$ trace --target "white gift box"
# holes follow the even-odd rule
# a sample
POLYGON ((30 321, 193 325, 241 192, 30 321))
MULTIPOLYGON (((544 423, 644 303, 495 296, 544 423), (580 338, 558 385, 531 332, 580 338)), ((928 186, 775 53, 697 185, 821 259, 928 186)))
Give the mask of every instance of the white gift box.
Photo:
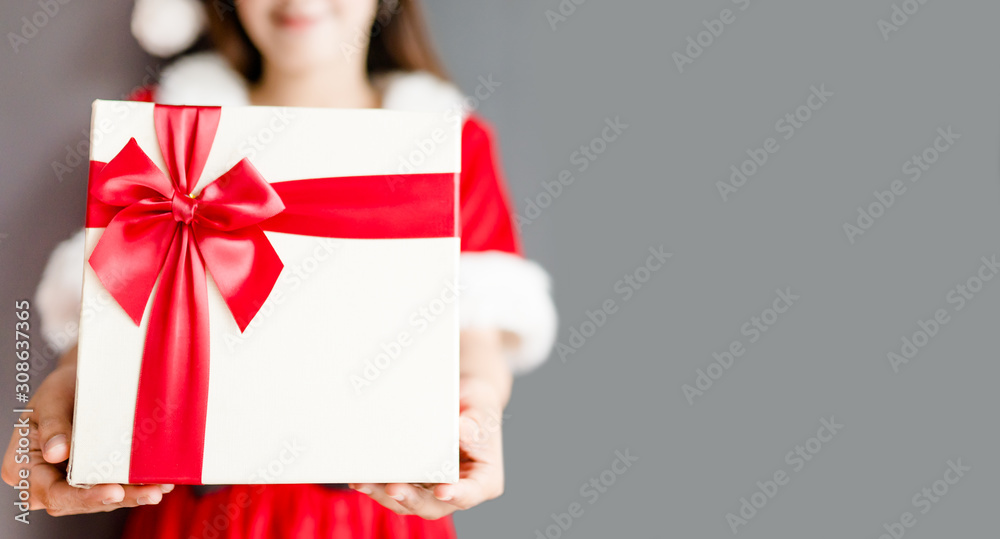
MULTIPOLYGON (((458 478, 458 237, 357 239, 331 238, 264 231, 284 267, 268 298, 243 333, 208 273, 210 363, 201 476, 202 484, 397 482, 455 482, 458 478)), ((246 157, 269 183, 328 177, 453 173, 456 205, 462 125, 443 114, 360 110, 254 107, 224 107, 209 155, 193 195, 246 157)), ((144 343, 149 328, 149 304, 138 327, 108 292, 90 265, 85 263, 79 338, 76 397, 69 469, 69 484, 129 483, 130 455, 143 449, 132 445, 147 425, 136 420, 135 410, 144 343)), ((91 161, 108 163, 132 138, 160 170, 166 170, 154 125, 154 104, 97 100, 93 107, 91 161)), ((90 257, 105 228, 86 229, 86 258, 90 257)))

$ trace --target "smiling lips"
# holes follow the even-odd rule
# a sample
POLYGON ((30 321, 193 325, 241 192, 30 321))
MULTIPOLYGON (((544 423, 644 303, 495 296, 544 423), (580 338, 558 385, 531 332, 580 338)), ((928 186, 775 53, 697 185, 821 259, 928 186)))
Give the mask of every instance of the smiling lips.
POLYGON ((306 29, 316 23, 317 19, 309 16, 301 15, 275 14, 275 19, 279 26, 285 29, 296 30, 306 29))

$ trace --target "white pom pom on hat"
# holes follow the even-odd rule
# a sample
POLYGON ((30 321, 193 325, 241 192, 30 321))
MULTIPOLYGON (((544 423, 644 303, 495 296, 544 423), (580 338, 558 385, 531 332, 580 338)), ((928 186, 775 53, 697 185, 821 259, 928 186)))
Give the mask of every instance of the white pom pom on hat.
POLYGON ((198 0, 136 0, 132 16, 131 27, 132 34, 145 51, 153 55, 161 57, 168 57, 183 51, 195 43, 205 29, 207 21, 204 5, 198 0))

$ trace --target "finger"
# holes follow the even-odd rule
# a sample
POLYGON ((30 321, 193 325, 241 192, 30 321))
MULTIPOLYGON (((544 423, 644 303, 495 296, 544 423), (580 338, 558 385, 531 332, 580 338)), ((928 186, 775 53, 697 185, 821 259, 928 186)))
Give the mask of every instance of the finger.
POLYGON ((503 471, 494 466, 483 463, 474 463, 457 483, 451 484, 439 484, 434 489, 434 496, 439 500, 464 510, 475 506, 483 502, 500 496, 503 492, 503 471))
POLYGON ((64 482, 53 484, 49 498, 61 504, 57 510, 48 509, 48 513, 55 516, 70 514, 87 513, 110 511, 116 509, 134 507, 141 505, 155 505, 162 501, 164 493, 159 485, 128 485, 108 484, 96 485, 88 489, 73 487, 64 482))
MULTIPOLYGON (((38 434, 43 456, 47 462, 54 463, 61 462, 68 459, 74 401, 74 392, 60 391, 50 391, 46 393, 46 398, 35 405, 35 418, 37 422, 38 434)), ((73 370, 64 369, 53 373, 45 382, 51 385, 64 385, 72 382, 63 378, 74 376, 73 370)))
MULTIPOLYGON (((64 477, 52 464, 42 463, 32 466, 28 469, 30 485, 29 488, 30 497, 29 502, 29 509, 31 510, 50 507, 54 505, 50 498, 50 490, 53 485, 64 477)), ((29 461, 38 462, 41 460, 41 455, 39 450, 32 450, 27 454, 29 461)))
POLYGON ((31 500, 28 509, 45 509, 53 516, 89 512, 86 507, 104 506, 106 500, 110 503, 122 500, 124 489, 119 485, 96 485, 89 489, 76 488, 68 485, 62 472, 53 465, 49 464, 39 464, 31 468, 31 500))
POLYGON ((360 483, 351 487, 358 491, 367 495, 381 505, 400 515, 407 515, 411 513, 397 501, 389 496, 385 491, 385 484, 360 483))
POLYGON ((466 447, 477 447, 482 445, 487 434, 481 426, 481 422, 478 419, 479 413, 472 409, 462 412, 459 421, 459 440, 460 444, 466 447))
POLYGON ((499 414, 490 412, 487 407, 469 406, 460 411, 459 426, 459 438, 460 446, 467 451, 476 452, 481 449, 499 445, 501 438, 502 426, 499 414))
MULTIPOLYGON (((87 488, 75 487, 67 484, 64 473, 51 464, 39 464, 31 468, 31 491, 32 495, 29 509, 45 509, 50 515, 57 516, 108 511, 120 508, 156 504, 162 501, 163 494, 173 489, 173 485, 134 485, 100 484, 87 488)), ((40 456, 38 451, 33 451, 31 456, 36 459, 40 456)))
POLYGON ((161 502, 165 493, 173 490, 173 485, 163 485, 152 484, 148 485, 124 485, 125 494, 124 499, 117 505, 120 507, 134 507, 142 505, 154 505, 161 502))
POLYGON ((69 457, 69 434, 60 433, 50 437, 43 447, 42 453, 44 460, 52 464, 66 461, 69 457))
POLYGON ((419 516, 425 519, 434 520, 441 518, 455 511, 456 507, 442 502, 435 499, 429 490, 405 483, 386 484, 385 491, 388 496, 396 501, 411 514, 419 516))

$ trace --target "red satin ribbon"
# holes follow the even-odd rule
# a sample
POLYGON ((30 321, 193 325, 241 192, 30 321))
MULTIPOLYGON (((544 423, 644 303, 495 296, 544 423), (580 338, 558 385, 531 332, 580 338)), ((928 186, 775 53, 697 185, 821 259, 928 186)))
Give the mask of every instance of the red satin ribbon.
POLYGON ((221 114, 219 107, 154 106, 154 120, 158 141, 167 169, 166 174, 155 165, 132 138, 109 163, 91 162, 86 227, 106 227, 88 261, 105 287, 135 323, 139 325, 158 277, 160 282, 152 301, 140 373, 133 429, 129 482, 137 483, 201 484, 209 373, 209 326, 206 270, 211 275, 241 331, 245 329, 269 295, 284 266, 263 231, 341 238, 410 238, 455 237, 457 230, 454 173, 405 175, 405 179, 385 176, 317 178, 269 184, 245 157, 192 198, 215 137, 221 114))

